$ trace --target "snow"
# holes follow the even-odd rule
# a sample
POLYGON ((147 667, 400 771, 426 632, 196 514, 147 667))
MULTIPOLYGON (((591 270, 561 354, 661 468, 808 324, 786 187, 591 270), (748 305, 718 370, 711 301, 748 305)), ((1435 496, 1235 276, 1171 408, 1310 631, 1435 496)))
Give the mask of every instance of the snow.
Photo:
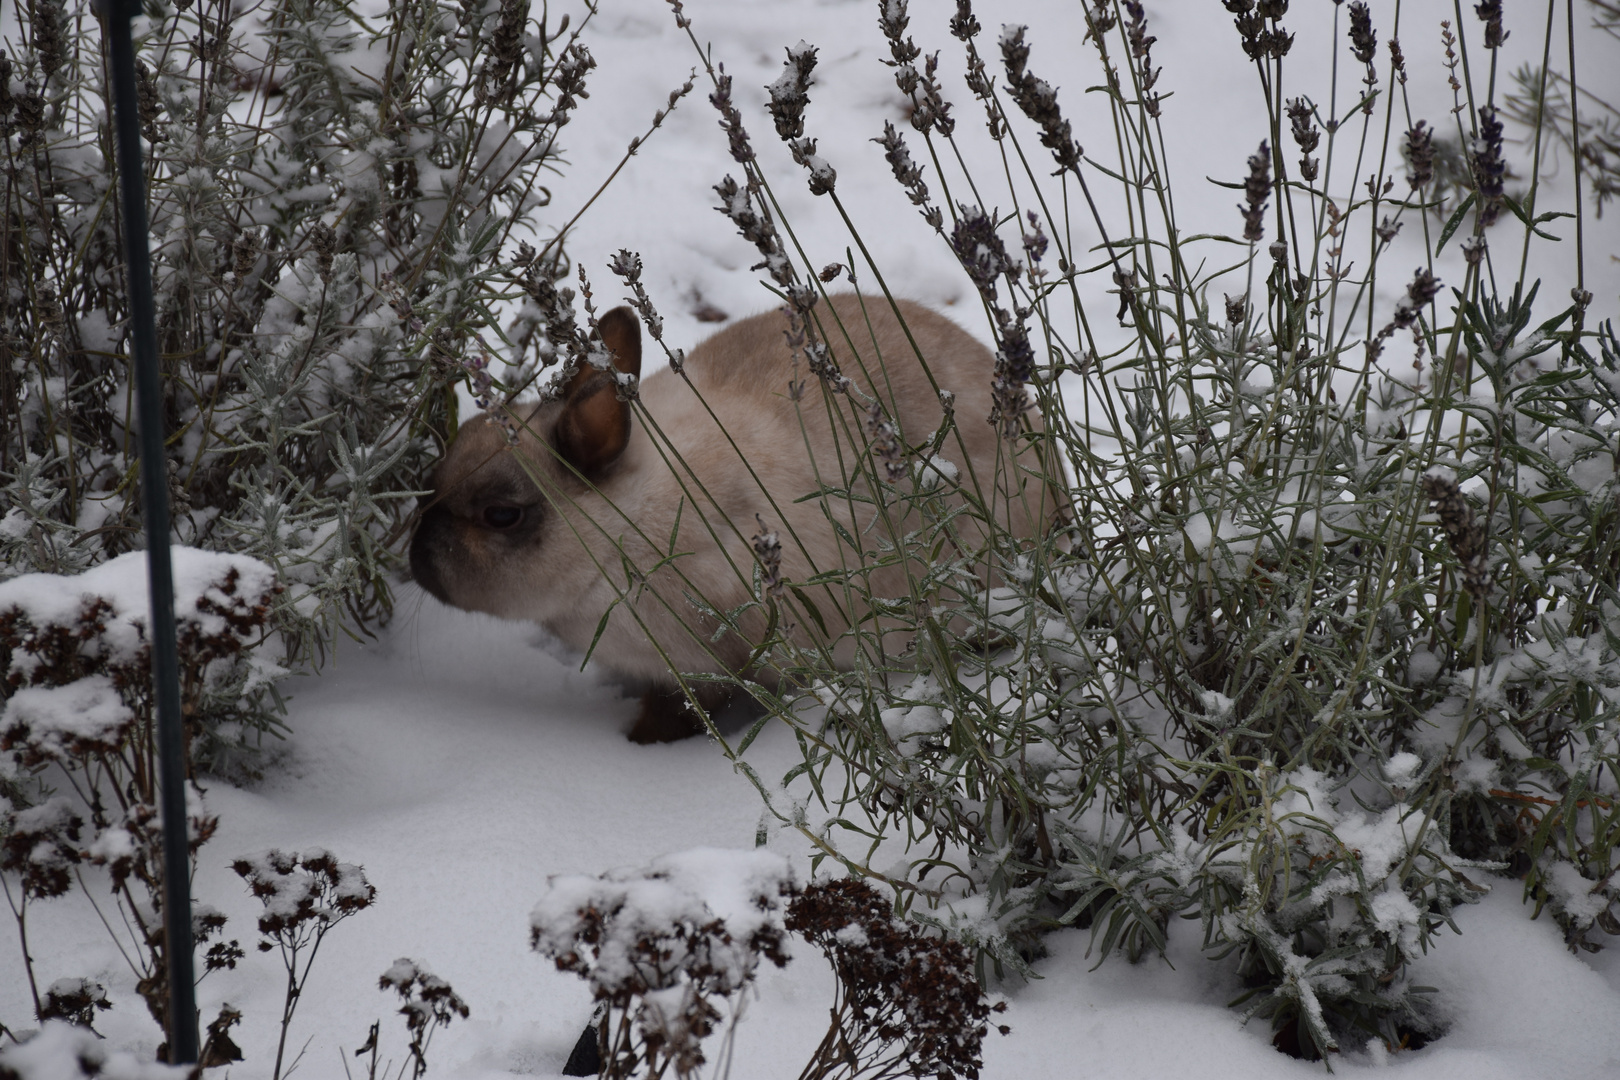
POLYGON ((97 674, 63 686, 26 688, 16 691, 0 714, 0 736, 20 742, 30 740, 43 756, 62 761, 80 748, 107 747, 118 741, 120 731, 133 721, 133 714, 122 702, 111 678, 97 674))
MULTIPOLYGON (((89 598, 100 598, 108 602, 107 630, 103 636, 119 660, 132 657, 145 639, 145 628, 151 615, 145 551, 127 553, 73 577, 34 573, 0 581, 0 613, 19 608, 37 627, 49 624, 73 626, 89 598)), ((214 611, 199 610, 199 602, 205 598, 218 608, 235 607, 233 600, 211 586, 226 579, 233 570, 237 574, 236 597, 254 599, 271 589, 275 580, 269 567, 251 557, 176 547, 171 550, 176 620, 195 621, 204 634, 221 634, 227 625, 223 616, 214 611)))
MULTIPOLYGON (((766 850, 753 849, 761 810, 754 789, 702 740, 645 748, 622 739, 635 705, 561 657, 531 628, 455 611, 408 590, 398 625, 373 645, 343 647, 327 675, 282 684, 293 697, 291 738, 262 782, 249 788, 209 784, 209 809, 220 817, 220 832, 203 850, 194 895, 230 916, 223 937, 241 939, 249 960, 205 979, 199 990, 205 1020, 227 1001, 246 1015, 233 1036, 248 1058, 229 1073, 242 1080, 269 1076, 283 987, 278 966, 253 951, 261 906, 227 864, 273 845, 311 855, 318 847, 359 865, 378 890, 375 905, 334 927, 322 946, 288 1041, 306 1050, 303 1076, 341 1076, 338 1053, 352 1054, 380 1018, 385 1055, 403 1061, 405 1036, 396 1001, 376 986, 400 956, 416 957, 453 986, 472 1012, 435 1036, 429 1055, 434 1075, 483 1080, 514 1075, 556 1076, 591 1012, 589 987, 529 949, 530 917, 556 886, 593 888, 602 875, 644 879, 647 870, 664 874, 666 912, 696 900, 729 922, 759 915, 751 891, 786 865, 808 879, 807 844, 791 831, 775 831, 766 850)), ((1095 963, 1084 931, 1054 935, 1038 982, 1005 985, 1012 1035, 987 1040, 985 1076, 1068 1076, 1080 1060, 1096 1076, 1304 1078, 1322 1070, 1273 1051, 1262 1021, 1245 1028, 1226 1002, 1242 993, 1228 967, 1201 957, 1196 922, 1172 925, 1169 961, 1095 963)), ((1439 987, 1450 1007, 1451 1032, 1421 1051, 1391 1054, 1388 1067, 1408 1077, 1520 1080, 1534 1075, 1599 1080, 1620 1070, 1620 968, 1607 952, 1589 960, 1569 955, 1552 920, 1532 921, 1515 882, 1502 881, 1483 902, 1457 911, 1461 938, 1444 937, 1415 968, 1414 982, 1439 987)), ((738 1032, 734 1076, 773 1077, 805 1061, 823 1031, 833 983, 820 954, 797 941, 787 969, 764 964, 738 1032)), ((43 981, 85 976, 106 984, 116 1007, 96 1020, 111 1046, 151 1054, 159 1037, 93 913, 78 895, 30 908, 43 981)), ((763 777, 781 776, 798 757, 788 732, 768 727, 746 756, 763 777)), ((0 1018, 26 1018, 27 987, 0 979, 0 1018)), ((0 935, 0 971, 18 971, 15 935, 0 935)), ((1373 1067, 1370 1053, 1347 1046, 1339 1072, 1373 1067)), ((1319 793, 1296 809, 1315 816, 1332 813, 1319 793)))
MULTIPOLYGON (((786 866, 808 879, 810 844, 794 831, 770 829, 767 849, 754 850, 762 813, 756 790, 703 740, 643 748, 623 739, 635 705, 540 639, 536 629, 449 610, 407 587, 394 626, 373 643, 342 643, 322 676, 284 681, 291 732, 253 786, 206 783, 220 831, 202 850, 194 895, 230 916, 223 937, 240 939, 249 958, 200 984, 204 1020, 228 1001, 246 1017, 232 1035, 247 1058, 228 1073, 239 1080, 269 1077, 285 981, 278 964, 254 951, 262 908, 229 864, 254 852, 329 850, 377 887, 376 903, 332 928, 316 961, 288 1041, 304 1078, 338 1077, 379 1018, 384 1059, 405 1060, 397 1000, 377 983, 406 954, 453 985, 472 1012, 437 1035, 428 1054, 435 1077, 556 1076, 592 1011, 588 985, 531 950, 528 936, 537 907, 560 908, 610 881, 640 888, 638 902, 664 914, 705 909, 736 924, 763 917, 751 890, 786 866)), ((777 197, 814 266, 849 259, 850 240, 828 199, 814 197, 765 113, 766 86, 782 74, 783 46, 802 39, 822 49, 804 124, 892 289, 938 307, 988 339, 975 291, 895 181, 875 138, 889 119, 902 128, 917 162, 929 160, 903 117, 873 3, 818 0, 687 0, 694 32, 736 78, 734 96, 777 197)), ((1414 982, 1437 987, 1451 1018, 1447 1035, 1417 1052, 1346 1046, 1339 1073, 1381 1069, 1415 1080, 1599 1080, 1620 1075, 1620 945, 1598 956, 1569 955, 1551 918, 1533 921, 1516 882, 1496 879, 1492 894, 1455 914, 1461 937, 1443 936, 1413 968, 1414 982)), ((1262 1021, 1246 1026, 1226 1003, 1242 993, 1229 967, 1199 954, 1200 927, 1172 924, 1168 961, 1093 963, 1086 932, 1053 934, 1036 982, 1004 985, 1012 1034, 986 1042, 986 1077, 1316 1077, 1322 1069, 1275 1052, 1262 1021)), ((690 347, 714 328, 698 317, 708 306, 738 318, 776 303, 749 268, 759 256, 713 208, 713 185, 736 168, 700 83, 571 232, 570 254, 597 282, 599 308, 618 302, 606 264, 622 247, 638 250, 670 344, 690 347)), ((1252 104, 1254 78, 1220 4, 1148 4, 1178 208, 1186 232, 1237 230, 1230 192, 1199 181, 1238 178, 1265 129, 1252 104)), ((565 139, 569 167, 550 190, 559 223, 584 204, 697 60, 662 0, 608 0, 584 37, 599 65, 565 139)), ((79 893, 29 908, 42 985, 85 977, 105 984, 116 1007, 96 1018, 105 1043, 55 1024, 5 1063, 35 1078, 24 1059, 59 1047, 106 1056, 104 1078, 172 1076, 146 1065, 161 1038, 95 913, 79 893)), ((736 1042, 734 1077, 794 1075, 824 1032, 832 978, 819 954, 799 943, 786 970, 763 964, 736 1042)), ((1101 150, 1113 141, 1104 111, 1084 108, 1086 86, 1100 82, 1074 2, 1004 0, 977 5, 989 51, 1006 21, 1032 26, 1030 68, 1054 85, 1080 143, 1101 150)), ((28 575, 0 584, 0 605, 74 617, 85 592, 108 596, 131 631, 146 619, 145 569, 136 553, 62 583, 28 575)), ((942 48, 941 74, 974 170, 992 178, 1000 170, 959 74, 960 54, 943 27, 954 5, 915 3, 908 31, 926 52, 942 48)), ((93 679, 36 697, 15 696, 5 717, 46 716, 67 739, 115 718, 93 679), (74 721, 58 707, 75 694, 94 707, 74 721)), ((1403 35, 1415 95, 1442 93, 1437 21, 1456 17, 1449 1, 1403 4, 1403 35)), ((1405 807, 1337 822, 1372 870, 1386 873, 1405 807)), ((27 1028, 31 1008, 14 933, 0 933, 0 1023, 27 1028)), ((194 583, 236 566, 250 592, 264 583, 251 559, 176 552, 176 580, 194 583)), ((745 759, 770 784, 800 759, 788 732, 767 727, 745 759)), ((922 739, 948 721, 917 687, 917 704, 882 718, 896 739, 922 739)), ((1195 514, 1188 532, 1195 551, 1240 541, 1232 522, 1195 514)), ((1326 32, 1334 6, 1295 4, 1286 19, 1301 43, 1326 32)), ((1586 222, 1588 253, 1620 250, 1620 214, 1586 222)), ((1612 304, 1620 266, 1588 254, 1587 287, 1612 304)), ((1294 776, 1312 795, 1288 798, 1299 815, 1337 816, 1320 784, 1294 776)), ((1327 65, 1297 64, 1288 93, 1324 94, 1327 65)), ((1375 915, 1394 929, 1414 920, 1398 891, 1376 896, 1375 915)), ((1503 50, 1504 71, 1527 59, 1538 33, 1522 25, 1503 50)), ((1442 705, 1427 752, 1448 746, 1462 713, 1442 705)), ((1419 228, 1394 240, 1388 266, 1416 265, 1419 228)), ((1583 78, 1601 71, 1601 35, 1581 35, 1583 78)), ((1077 282, 1088 305, 1113 310, 1100 275, 1077 282)), ((821 810, 796 786, 774 796, 816 821, 821 810)), ((1547 271, 1542 296, 1563 295, 1573 282, 1561 263, 1547 271)), ((1432 681, 1439 663, 1420 649, 1412 658, 1412 683, 1432 681)), ((1447 283, 1463 280, 1455 244, 1436 268, 1447 283)), ((1422 767, 1402 755, 1385 772, 1393 787, 1422 767)), ((1015 622, 1025 615, 1009 595, 996 597, 996 617, 1015 622)), ((363 183, 370 151, 354 149, 349 172, 363 183)), ((1574 641, 1547 662, 1578 663, 1581 642, 1574 641)), ((956 468, 937 457, 929 472, 952 484, 956 468)), ((1211 717, 1231 716, 1230 700, 1205 700, 1211 717)), ((1489 786, 1491 776, 1459 775, 1460 786, 1489 786)), ((422 159, 424 188, 441 173, 422 159)))

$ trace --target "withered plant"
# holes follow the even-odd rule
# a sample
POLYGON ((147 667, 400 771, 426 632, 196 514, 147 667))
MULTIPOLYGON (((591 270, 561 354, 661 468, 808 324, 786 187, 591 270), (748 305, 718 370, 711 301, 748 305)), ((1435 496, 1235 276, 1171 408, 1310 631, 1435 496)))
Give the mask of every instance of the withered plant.
MULTIPOLYGON (((991 1013, 1005 1011, 1005 1003, 989 1004, 976 974, 974 957, 961 943, 895 915, 891 899, 858 879, 842 878, 812 885, 793 899, 786 912, 785 927, 820 949, 832 965, 838 984, 829 1029, 801 1074, 801 1080, 883 1080, 890 1077, 938 1077, 942 1080, 977 1080, 982 1064, 981 1049, 991 1013)), ((1010 1029, 997 1025, 1002 1035, 1010 1029)))
MULTIPOLYGON (((168 993, 154 710, 151 689, 144 557, 135 552, 73 578, 33 575, 0 583, 0 750, 9 758, 4 790, 0 788, 0 880, 22 943, 23 971, 39 1020, 57 1016, 86 1027, 108 1000, 97 985, 72 977, 54 979, 42 992, 39 967, 46 962, 29 948, 28 918, 31 905, 79 890, 94 907, 135 977, 137 989, 155 1021, 166 1029, 168 993)), ((251 559, 176 551, 178 645, 188 750, 199 743, 197 717, 209 708, 233 703, 280 670, 261 656, 278 590, 267 568, 251 559)), ((205 950, 201 974, 234 966, 243 954, 237 942, 220 938, 225 916, 200 902, 192 911, 193 934, 205 950)), ((213 835, 218 821, 206 811, 199 786, 188 791, 191 858, 213 835)))
POLYGON ((286 973, 286 988, 272 1080, 278 1080, 282 1074, 288 1031, 324 938, 336 924, 372 905, 376 891, 358 865, 339 862, 330 852, 316 848, 294 853, 273 849, 232 861, 231 869, 246 882, 249 890, 265 907, 257 923, 261 938, 257 947, 260 952, 278 951, 286 973))
POLYGON ((560 969, 583 977, 603 1012, 596 1024, 601 1077, 617 1080, 671 1076, 687 1080, 698 1077, 707 1059, 702 1044, 728 1017, 735 1025, 762 960, 783 967, 788 961, 780 909, 791 892, 791 878, 782 860, 761 852, 745 867, 752 910, 728 922, 709 909, 676 857, 645 870, 610 873, 598 878, 575 876, 554 878, 531 917, 531 945, 560 969))

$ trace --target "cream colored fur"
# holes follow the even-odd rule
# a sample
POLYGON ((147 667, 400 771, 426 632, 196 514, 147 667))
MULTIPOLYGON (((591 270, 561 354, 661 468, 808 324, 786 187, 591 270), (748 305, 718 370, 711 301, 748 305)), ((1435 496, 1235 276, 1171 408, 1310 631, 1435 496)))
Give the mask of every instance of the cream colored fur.
MULTIPOLYGON (((589 488, 569 473, 546 443, 563 406, 553 403, 531 411, 520 447, 507 449, 497 427, 480 419, 467 424, 435 476, 441 522, 424 552, 448 600, 457 606, 540 623, 573 649, 587 649, 604 614, 619 601, 594 649, 594 661, 626 677, 656 685, 672 685, 669 668, 708 672, 742 667, 765 621, 757 611, 748 615, 744 636, 709 640, 717 626, 685 597, 699 594, 716 610, 735 608, 751 597, 756 515, 781 535, 783 577, 793 583, 848 563, 853 556, 828 524, 824 506, 870 550, 885 533, 871 504, 858 504, 854 516, 843 499, 795 501, 840 479, 859 459, 864 410, 846 395, 832 398, 843 419, 832 421, 815 376, 793 364, 780 311, 737 322, 695 348, 685 362, 686 379, 665 369, 640 382, 640 402, 656 431, 649 431, 638 414, 626 450, 589 488), (540 523, 522 538, 491 533, 479 525, 480 506, 528 498, 540 523), (674 564, 654 569, 667 552, 679 512, 674 564), (806 385, 797 406, 788 393, 794 374, 806 385)), ((1013 448, 988 421, 993 355, 958 326, 918 304, 902 301, 899 308, 937 386, 954 394, 957 428, 940 453, 958 467, 961 485, 995 490, 999 520, 1023 537, 1051 524, 1055 510, 1052 492, 1018 466, 1035 468, 1030 450, 1018 464, 1006 458, 1013 448)), ((940 399, 903 329, 884 301, 843 296, 815 310, 842 372, 883 403, 903 428, 903 442, 916 445, 939 427, 943 416, 940 399)), ((905 572, 897 565, 872 575, 874 593, 905 596, 905 572)), ((843 594, 811 593, 833 636, 845 628, 837 610, 843 594)), ((811 630, 800 617, 796 636, 808 643, 811 630)))

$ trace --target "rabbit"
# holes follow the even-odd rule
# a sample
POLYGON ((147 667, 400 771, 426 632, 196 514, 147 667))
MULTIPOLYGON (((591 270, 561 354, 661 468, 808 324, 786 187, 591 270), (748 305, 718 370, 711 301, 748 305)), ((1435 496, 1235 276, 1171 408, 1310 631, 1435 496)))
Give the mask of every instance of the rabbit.
MULTIPOLYGON (((833 357, 854 388, 825 396, 843 416, 837 423, 786 338, 790 319, 781 309, 742 320, 707 339, 685 358, 682 374, 665 368, 639 382, 642 354, 639 323, 627 306, 609 310, 597 322, 616 372, 581 364, 555 401, 512 407, 516 442, 489 415, 465 424, 436 469, 409 550, 413 578, 446 605, 537 623, 629 684, 645 688, 631 741, 668 742, 702 731, 670 671, 743 673, 773 686, 778 675, 767 667, 747 670, 754 647, 766 631, 766 614, 757 606, 741 618, 742 632, 716 636, 717 622, 687 597, 701 596, 711 611, 731 611, 755 598, 753 537, 772 529, 782 536, 780 574, 789 583, 853 561, 827 517, 876 551, 874 504, 804 497, 839 481, 869 453, 859 437, 874 397, 911 447, 939 429, 952 393, 958 423, 939 449, 941 475, 976 481, 1012 534, 1028 538, 1057 520, 1065 505, 1029 441, 1003 441, 990 415, 994 356, 954 322, 913 301, 886 304, 846 294, 829 299, 835 320, 818 310, 833 357), (637 394, 647 420, 626 400, 637 394)), ((873 595, 907 596, 906 568, 892 564, 875 571, 868 582, 873 595)), ((817 623, 834 639, 850 625, 836 594, 817 606, 817 623)), ((704 689, 699 701, 711 708, 723 695, 704 689)), ((808 644, 803 625, 792 632, 808 644)))

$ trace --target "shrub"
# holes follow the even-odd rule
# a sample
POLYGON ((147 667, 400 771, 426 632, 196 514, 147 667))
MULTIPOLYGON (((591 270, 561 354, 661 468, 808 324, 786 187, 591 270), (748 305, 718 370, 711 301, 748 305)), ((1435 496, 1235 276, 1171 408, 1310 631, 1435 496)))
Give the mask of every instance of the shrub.
MULTIPOLYGON (((23 967, 38 1018, 64 1017, 88 1028, 95 1009, 109 1007, 99 985, 80 979, 57 979, 42 994, 34 958, 27 946, 29 907, 79 888, 107 895, 120 918, 108 923, 154 1021, 166 1027, 168 984, 163 916, 162 835, 155 770, 156 744, 144 554, 136 552, 112 560, 74 578, 35 573, 0 582, 0 747, 7 757, 0 781, 0 882, 23 942, 23 967), (88 883, 81 871, 85 863, 106 869, 88 883)), ((261 656, 278 590, 267 567, 251 559, 178 548, 174 553, 177 637, 187 755, 194 753, 204 727, 196 719, 214 705, 229 706, 281 671, 261 656)), ((226 917, 206 904, 196 904, 192 916, 194 937, 205 946, 204 973, 234 965, 243 955, 238 943, 220 938, 226 917)), ((191 855, 212 837, 218 820, 207 813, 199 788, 187 790, 191 855)))
MULTIPOLYGON (((790 387, 805 423, 840 422, 866 439, 861 459, 825 463, 824 498, 922 522, 889 547, 846 534, 843 562, 803 582, 781 580, 779 546, 797 541, 759 526, 750 605, 724 612, 692 592, 677 598, 739 636, 756 608, 772 629, 753 657, 784 675, 781 695, 741 674, 732 682, 794 728, 805 758, 778 784, 760 779, 742 756, 760 726, 723 748, 757 784, 772 816, 863 877, 885 882, 914 917, 948 928, 997 967, 1024 972, 1051 927, 1088 926, 1102 955, 1160 952, 1174 916, 1197 919, 1210 955, 1235 958, 1250 1015, 1270 1017, 1279 1047, 1315 1057, 1352 1038, 1409 1046, 1442 1030, 1408 966, 1499 871, 1511 872, 1579 950, 1616 931, 1618 611, 1615 438, 1620 415, 1620 339, 1591 314, 1581 244, 1568 245, 1576 289, 1552 305, 1524 274, 1531 248, 1587 213, 1581 199, 1555 211, 1538 155, 1514 178, 1495 73, 1503 6, 1479 5, 1478 22, 1439 28, 1457 107, 1419 120, 1431 103, 1409 98, 1399 26, 1377 25, 1367 4, 1345 6, 1336 40, 1296 43, 1283 4, 1232 0, 1233 36, 1260 76, 1246 174, 1221 179, 1241 199, 1226 221, 1181 222, 1172 199, 1176 158, 1157 119, 1176 102, 1165 94, 1143 5, 1102 2, 1087 7, 1089 69, 1116 140, 1098 159, 1080 148, 1045 59, 1022 26, 988 36, 966 0, 950 20, 1005 186, 942 166, 971 160, 930 56, 911 39, 906 4, 889 0, 878 18, 921 156, 893 124, 876 134, 898 182, 973 285, 996 339, 993 416, 952 416, 933 434, 862 423, 839 369, 853 335, 819 299, 854 266, 826 266, 786 229, 724 72, 705 68, 737 168, 715 190, 791 317, 790 339, 816 381, 790 387), (949 478, 966 507, 940 499, 934 461, 952 426, 987 422, 1050 463, 1041 475, 949 478), (997 528, 995 491, 1062 484, 1073 498, 1066 526, 1030 544, 997 528), (1359 90, 1323 103, 1275 90, 1300 59, 1347 69, 1359 90), (875 619, 829 641, 816 604, 850 596, 900 630, 878 633, 875 619), (1401 229, 1423 235, 1419 267, 1387 265, 1401 229), (904 595, 873 595, 870 568, 906 566, 904 595), (1441 175, 1447 138, 1464 164, 1441 175), (1090 253, 1070 238, 1101 235, 1090 253)), ((835 166, 816 154, 812 97, 815 49, 797 45, 769 90, 773 123, 812 191, 843 210, 835 166)), ((657 317, 628 252, 615 261, 656 339, 657 317)), ((892 303, 879 266, 867 256, 868 276, 892 303)), ((1529 114, 1538 140, 1557 110, 1529 114)))
MULTIPOLYGON (((358 633, 388 617, 398 552, 425 464, 456 425, 454 382, 474 372, 486 397, 493 378, 515 388, 553 357, 508 275, 523 237, 532 237, 550 198, 543 182, 594 62, 567 22, 535 23, 527 0, 456 6, 408 0, 372 19, 335 0, 278 0, 240 19, 226 0, 154 0, 135 24, 176 543, 253 555, 271 567, 284 587, 273 610, 290 666, 317 664, 340 627, 358 633)), ((88 9, 41 0, 29 5, 0 64, 0 196, 0 577, 31 571, 73 574, 140 547, 120 228, 115 209, 107 80, 88 9)), ((559 237, 529 267, 550 276, 566 270, 559 237)), ((261 728, 272 722, 276 702, 259 693, 243 706, 261 728)))

